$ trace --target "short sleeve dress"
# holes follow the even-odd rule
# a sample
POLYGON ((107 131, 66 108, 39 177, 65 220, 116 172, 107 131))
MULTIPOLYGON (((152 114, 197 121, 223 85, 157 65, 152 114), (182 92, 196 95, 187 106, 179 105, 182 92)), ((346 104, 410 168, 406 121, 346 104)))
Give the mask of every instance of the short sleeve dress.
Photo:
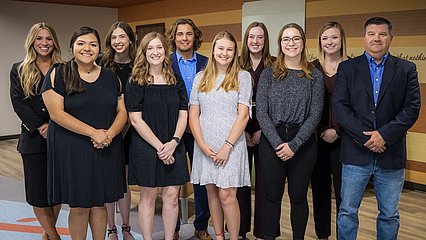
MULTIPOLYGON (((231 91, 227 92, 222 88, 218 88, 224 79, 224 75, 219 75, 216 79, 214 88, 209 92, 199 92, 198 89, 203 72, 198 73, 195 77, 190 100, 190 105, 199 105, 200 109, 200 114, 199 118, 202 135, 206 144, 210 145, 217 151, 222 147, 230 132, 238 114, 238 104, 242 104, 248 107, 252 106, 251 105, 252 85, 251 76, 247 71, 240 71, 238 76, 239 86, 239 91, 231 91)), ((216 166, 210 157, 206 156, 197 144, 195 144, 191 180, 192 183, 201 185, 214 184, 218 187, 224 188, 250 186, 250 179, 248 155, 246 141, 243 133, 234 145, 230 152, 229 159, 225 166, 216 166)))
MULTIPOLYGON (((56 204, 63 203, 73 207, 89 208, 99 206, 119 200, 126 190, 122 142, 122 137, 119 133, 108 147, 101 149, 94 148, 90 138, 76 133, 64 128, 55 122, 51 120, 49 124, 48 135, 48 198, 51 203, 56 204)), ((49 72, 46 76, 42 89, 43 92, 52 89, 64 98, 64 110, 74 117, 97 129, 108 129, 114 121, 117 114, 116 110, 118 98, 121 93, 119 80, 112 70, 102 68, 99 77, 91 84, 82 79, 84 92, 68 95, 65 91, 65 87, 63 75, 63 65, 59 65, 55 71, 54 85, 52 86, 49 72)))
MULTIPOLYGON (((177 78, 177 85, 154 84, 141 86, 136 82, 131 82, 127 83, 125 91, 125 98, 126 108, 128 112, 142 112, 142 119, 149 127, 158 139, 163 143, 170 141, 174 135, 178 119, 179 111, 188 109, 188 100, 184 82, 181 78, 177 78)), ((141 137, 135 129, 131 133, 131 138, 129 154, 129 165, 128 169, 129 173, 129 185, 136 185, 146 187, 160 187, 180 185, 184 184, 189 181, 189 175, 184 146, 182 141, 178 144, 173 155, 176 162, 170 165, 166 165, 159 158, 157 154, 157 150, 141 137)))

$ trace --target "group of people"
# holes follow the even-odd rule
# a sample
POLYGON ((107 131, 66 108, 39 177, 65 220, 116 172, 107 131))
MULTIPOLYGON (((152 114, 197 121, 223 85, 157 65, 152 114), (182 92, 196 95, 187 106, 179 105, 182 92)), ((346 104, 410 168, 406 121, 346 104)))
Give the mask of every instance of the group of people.
POLYGON ((356 239, 358 224, 357 214, 366 185, 372 177, 378 202, 377 239, 396 239, 399 226, 398 203, 403 184, 406 158, 405 138, 407 130, 416 122, 420 107, 420 94, 415 64, 390 55, 389 49, 392 38, 392 24, 384 18, 376 17, 365 22, 364 55, 351 59, 347 58, 345 32, 338 22, 327 22, 318 33, 319 58, 311 63, 307 57, 305 31, 296 23, 285 24, 279 33, 277 57, 272 57, 269 51, 269 39, 267 27, 261 22, 252 22, 245 31, 241 55, 238 54, 237 41, 230 32, 222 31, 214 37, 210 55, 206 57, 196 52, 202 44, 202 33, 191 19, 177 19, 164 35, 154 32, 147 34, 136 47, 135 37, 130 26, 120 21, 112 25, 105 40, 106 50, 101 54, 99 33, 93 28, 81 27, 73 35, 70 42, 73 58, 65 64, 61 59, 57 37, 52 27, 44 23, 34 24, 25 42, 26 58, 13 66, 11 72, 11 99, 15 111, 22 121, 22 130, 18 146, 24 165, 26 198, 44 230, 43 239, 60 239, 55 223, 62 203, 70 205, 69 226, 72 239, 86 239, 88 224, 95 239, 119 239, 114 217, 116 200, 120 209, 123 239, 133 239, 129 223, 130 195, 128 184, 140 186, 140 198, 138 209, 139 226, 144 239, 152 239, 155 205, 158 194, 162 197, 162 217, 165 240, 179 239, 180 224, 178 202, 180 186, 190 181, 194 184, 195 237, 204 240, 212 239, 207 230, 209 218, 213 221, 215 239, 224 240, 226 230, 231 240, 244 239, 251 230, 251 177, 253 161, 255 177, 254 235, 259 239, 274 239, 280 235, 281 202, 287 182, 291 209, 290 216, 293 239, 304 239, 309 213, 307 197, 308 187, 312 186, 315 228, 318 239, 328 239, 331 235, 331 186, 334 186, 337 214, 336 232, 339 239, 356 239), (187 157, 192 171, 189 175, 187 157))

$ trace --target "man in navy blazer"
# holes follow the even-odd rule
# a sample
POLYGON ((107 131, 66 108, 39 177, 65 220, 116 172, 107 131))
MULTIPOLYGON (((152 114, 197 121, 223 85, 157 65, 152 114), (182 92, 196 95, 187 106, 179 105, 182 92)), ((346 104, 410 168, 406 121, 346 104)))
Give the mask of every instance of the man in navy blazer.
MULTIPOLYGON (((194 78, 197 73, 205 68, 208 58, 196 52, 201 45, 202 41, 201 39, 202 33, 191 19, 182 18, 175 21, 167 32, 166 34, 170 49, 174 52, 171 54, 172 66, 175 75, 182 77, 185 83, 189 100, 191 92, 194 78)), ((210 240, 212 239, 207 230, 210 214, 208 204, 207 192, 205 186, 200 186, 198 183, 193 185, 194 191, 195 219, 193 224, 195 229, 194 236, 199 239, 204 240, 210 240)), ((188 129, 182 137, 189 157, 192 166, 194 143, 194 138, 188 129)), ((175 228, 174 240, 179 239, 180 219, 178 218, 176 229, 175 228)))
POLYGON ((394 57, 388 52, 392 39, 392 25, 388 20, 380 17, 368 19, 364 26, 365 35, 364 40, 365 54, 341 63, 339 67, 333 97, 334 114, 342 128, 340 160, 343 164, 342 175, 342 187, 341 192, 342 200, 338 217, 338 233, 339 239, 356 239, 358 227, 358 210, 368 181, 372 176, 379 212, 377 219, 377 239, 384 240, 397 239, 399 224, 399 218, 398 205, 404 181, 404 170, 407 158, 406 151, 406 135, 408 130, 417 120, 420 108, 420 96, 418 78, 415 64, 411 62, 394 57))

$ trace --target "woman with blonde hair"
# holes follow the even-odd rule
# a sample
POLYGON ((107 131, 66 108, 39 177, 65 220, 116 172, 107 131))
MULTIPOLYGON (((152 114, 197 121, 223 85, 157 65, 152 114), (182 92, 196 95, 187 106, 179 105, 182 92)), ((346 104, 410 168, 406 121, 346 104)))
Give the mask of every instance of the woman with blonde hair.
POLYGON ((325 84, 325 96, 324 107, 321 120, 318 126, 318 157, 312 175, 311 180, 314 216, 315 228, 316 234, 319 239, 327 239, 331 234, 331 187, 333 181, 334 192, 336 204, 336 219, 338 214, 341 200, 340 192, 341 182, 341 172, 342 166, 340 160, 340 127, 333 115, 332 102, 332 95, 337 74, 337 70, 339 63, 347 59, 345 33, 343 28, 338 22, 328 22, 321 27, 318 34, 318 44, 319 58, 312 63, 322 72, 325 84))
POLYGON ((225 31, 217 34, 214 39, 211 56, 204 71, 198 73, 194 80, 190 102, 190 126, 196 142, 194 149, 194 157, 191 180, 195 184, 206 185, 209 205, 215 231, 216 239, 224 239, 224 221, 225 219, 231 240, 238 239, 240 224, 240 213, 236 193, 238 187, 250 186, 250 178, 247 148, 244 132, 249 116, 249 109, 251 105, 251 95, 252 89, 250 73, 240 69, 238 62, 237 42, 231 33, 225 31))
POLYGON ((259 217, 255 219, 254 235, 259 238, 266 239, 276 239, 281 213, 281 202, 287 180, 291 211, 290 215, 292 230, 292 239, 304 239, 309 209, 307 199, 307 193, 310 177, 316 160, 317 150, 315 135, 315 131, 320 119, 322 111, 324 94, 324 86, 322 74, 307 60, 306 45, 306 39, 303 29, 295 23, 291 23, 284 26, 279 33, 277 60, 272 67, 263 71, 258 85, 257 96, 257 116, 262 132, 259 148, 260 162, 256 175, 258 187, 262 189, 260 200, 262 205, 256 211, 259 217))
POLYGON ((135 130, 131 134, 131 139, 129 157, 129 184, 140 186, 140 199, 138 207, 138 214, 140 227, 144 240, 151 240, 152 236, 156 198, 160 187, 163 202, 162 215, 165 239, 172 240, 178 215, 178 199, 180 186, 189 181, 189 176, 184 146, 181 138, 186 128, 187 120, 188 99, 184 82, 181 78, 176 78, 171 67, 171 61, 168 54, 168 46, 164 37, 160 33, 152 32, 145 36, 138 47, 131 77, 125 91, 125 101, 131 123, 135 130))
POLYGON ((18 147, 20 153, 23 161, 25 186, 26 200, 33 208, 34 214, 44 230, 43 239, 60 239, 59 235, 55 227, 56 222, 61 206, 60 204, 49 204, 47 197, 47 140, 49 116, 41 96, 41 88, 43 80, 49 69, 53 64, 62 62, 60 49, 58 39, 54 30, 48 23, 36 23, 31 28, 27 36, 24 47, 26 52, 25 59, 21 62, 13 64, 10 74, 10 94, 11 100, 14 110, 22 122, 21 127, 21 132, 18 147))

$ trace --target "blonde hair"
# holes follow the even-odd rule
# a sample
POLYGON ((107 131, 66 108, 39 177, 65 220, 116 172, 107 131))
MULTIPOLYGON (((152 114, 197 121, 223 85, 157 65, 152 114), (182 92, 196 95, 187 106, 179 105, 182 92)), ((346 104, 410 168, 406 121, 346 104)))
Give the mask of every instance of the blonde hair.
POLYGON ((162 72, 165 78, 165 82, 169 85, 175 85, 177 82, 176 78, 171 67, 171 60, 168 54, 169 52, 169 48, 165 39, 164 36, 156 32, 151 32, 146 35, 142 40, 137 50, 133 68, 130 80, 130 82, 136 82, 140 85, 149 85, 154 83, 154 76, 149 73, 149 69, 150 67, 146 57, 146 54, 149 44, 153 39, 158 38, 161 42, 165 53, 162 72))
POLYGON ((283 80, 287 75, 288 69, 285 63, 285 56, 281 48, 281 40, 284 30, 290 28, 294 28, 298 30, 302 38, 303 48, 301 54, 301 58, 300 63, 302 72, 298 77, 305 77, 310 80, 314 79, 313 78, 311 70, 315 67, 310 63, 307 58, 306 41, 306 37, 304 32, 302 28, 298 24, 294 23, 289 23, 284 26, 280 31, 278 37, 278 44, 277 59, 273 67, 273 76, 278 79, 283 80))
POLYGON ((43 29, 47 30, 51 34, 53 41, 54 46, 53 50, 50 55, 51 59, 51 64, 63 62, 61 58, 61 52, 57 36, 53 28, 49 24, 41 22, 42 23, 37 23, 32 26, 29 31, 26 38, 24 48, 26 53, 25 57, 23 61, 18 67, 18 75, 20 79, 20 83, 23 89, 25 97, 28 98, 37 94, 37 87, 43 79, 42 80, 43 74, 39 68, 36 63, 37 53, 34 48, 34 43, 38 32, 43 29))
POLYGON ((324 62, 325 62, 325 53, 322 48, 321 43, 321 35, 327 30, 332 28, 336 28, 340 31, 341 43, 340 56, 343 61, 349 59, 347 58, 346 39, 345 32, 342 26, 337 22, 328 22, 322 26, 319 31, 318 36, 318 47, 319 55, 318 59, 323 70, 327 73, 326 70, 324 62))
POLYGON ((250 56, 250 51, 248 48, 247 42, 249 37, 249 33, 251 29, 255 27, 259 27, 263 30, 264 34, 264 46, 262 52, 262 59, 264 62, 264 67, 267 68, 273 65, 273 61, 269 51, 269 36, 268 31, 264 23, 260 22, 252 22, 246 29, 243 40, 243 43, 240 58, 240 64, 241 68, 245 70, 249 70, 252 66, 252 62, 250 56))
POLYGON ((238 91, 239 87, 238 79, 238 75, 240 68, 238 61, 238 54, 237 43, 234 37, 231 33, 226 31, 222 31, 217 34, 214 39, 211 54, 206 67, 204 71, 198 88, 199 92, 208 92, 212 90, 215 84, 216 79, 217 75, 217 70, 216 61, 213 55, 215 47, 217 41, 221 39, 228 39, 234 43, 234 55, 232 61, 227 68, 224 80, 221 84, 219 88, 223 88, 226 92, 231 91, 238 91))

